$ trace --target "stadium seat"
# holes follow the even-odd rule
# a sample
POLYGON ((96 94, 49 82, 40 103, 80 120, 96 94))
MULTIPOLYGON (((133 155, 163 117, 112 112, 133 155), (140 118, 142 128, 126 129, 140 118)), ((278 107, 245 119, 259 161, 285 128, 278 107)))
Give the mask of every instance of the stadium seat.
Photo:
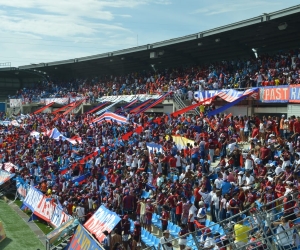
POLYGON ((159 247, 160 242, 159 238, 155 237, 154 246, 157 250, 159 247))
POLYGON ((144 240, 145 244, 148 246, 152 246, 154 244, 154 240, 155 236, 152 234, 150 232, 148 238, 144 240))

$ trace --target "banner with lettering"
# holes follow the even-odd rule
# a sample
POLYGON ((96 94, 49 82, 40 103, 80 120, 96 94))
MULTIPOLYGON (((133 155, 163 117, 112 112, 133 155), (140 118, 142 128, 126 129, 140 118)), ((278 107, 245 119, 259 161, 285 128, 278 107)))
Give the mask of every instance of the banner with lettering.
POLYGON ((139 94, 137 95, 129 95, 111 96, 104 96, 98 99, 97 101, 102 102, 111 102, 113 103, 121 101, 128 102, 132 102, 132 101, 137 99, 142 102, 151 99, 157 99, 161 97, 161 95, 156 95, 139 94))
POLYGON ((17 166, 10 162, 5 162, 7 163, 0 163, 0 169, 4 170, 8 172, 10 172, 11 169, 14 168, 17 170, 19 169, 17 166))
POLYGON ((18 176, 17 178, 16 176, 16 184, 17 192, 21 201, 23 201, 27 195, 28 191, 29 191, 29 187, 28 183, 25 182, 22 178, 18 176))
POLYGON ((62 208, 58 205, 54 203, 54 209, 51 217, 50 222, 54 227, 58 227, 71 219, 72 217, 65 213, 62 208))
POLYGON ((65 213, 61 207, 55 203, 53 199, 45 196, 39 191, 33 187, 31 187, 28 192, 23 202, 23 204, 31 210, 35 215, 44 220, 47 222, 51 223, 54 227, 58 227, 72 218, 72 217, 65 213))
POLYGON ((162 153, 163 151, 162 145, 155 143, 146 143, 147 147, 149 152, 152 153, 158 152, 162 153))
POLYGON ((121 219, 117 214, 111 211, 102 205, 94 214, 84 225, 85 227, 90 233, 95 235, 97 239, 101 242, 104 240, 105 236, 103 233, 106 230, 110 233, 119 222, 121 219))
POLYGON ((231 102, 235 101, 243 96, 249 96, 249 94, 252 98, 257 99, 258 97, 258 88, 251 88, 244 91, 240 91, 233 89, 212 90, 202 91, 203 92, 197 91, 194 94, 194 98, 200 102, 207 100, 207 103, 209 103, 214 99, 212 98, 218 97, 226 101, 227 102, 231 102))
POLYGON ((261 102, 270 103, 285 103, 289 102, 289 88, 288 86, 272 87, 271 86, 269 87, 260 88, 260 100, 261 102))
POLYGON ((293 85, 289 87, 289 102, 292 103, 300 103, 300 86, 294 85, 293 87, 293 85))
POLYGON ((22 105, 22 99, 10 99, 10 107, 12 108, 17 107, 21 107, 22 105))
POLYGON ((97 242, 86 230, 82 225, 78 225, 78 226, 70 244, 68 248, 68 250, 79 250, 77 249, 84 250, 102 250, 103 248, 97 242))
POLYGON ((14 174, 12 174, 6 171, 2 170, 0 170, 0 186, 4 184, 4 183, 8 181, 16 175, 14 174))
POLYGON ((35 188, 33 187, 31 187, 28 192, 23 202, 23 204, 27 207, 32 211, 34 212, 39 203, 43 197, 43 194, 35 188))

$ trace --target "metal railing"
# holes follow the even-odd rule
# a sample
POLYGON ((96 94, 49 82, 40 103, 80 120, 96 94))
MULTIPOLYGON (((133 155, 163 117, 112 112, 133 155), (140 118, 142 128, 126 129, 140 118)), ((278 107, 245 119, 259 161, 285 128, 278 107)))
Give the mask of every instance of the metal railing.
MULTIPOLYGON (((173 99, 174 101, 177 105, 179 109, 182 109, 188 106, 182 101, 182 95, 181 95, 174 93, 174 97, 173 99)), ((190 111, 187 113, 190 113, 196 115, 200 115, 200 112, 196 109, 190 111)))
MULTIPOLYGON (((300 239, 299 235, 300 231, 300 217, 298 220, 299 212, 299 207, 298 192, 294 192, 265 204, 263 204, 256 202, 249 208, 237 214, 217 223, 210 222, 209 224, 202 228, 182 236, 174 238, 167 242, 172 244, 173 249, 179 249, 179 239, 185 238, 186 240, 185 247, 188 247, 192 249, 202 249, 208 238, 212 238, 214 242, 219 241, 218 246, 233 250, 249 250, 276 249, 281 250, 285 249, 292 250, 300 249, 300 239), (286 208, 289 203, 295 205, 287 210, 286 208), (205 233, 208 228, 212 234, 208 233, 205 233), (244 241, 239 240, 243 237, 244 241)), ((160 243, 158 249, 165 249, 160 243)), ((149 247, 145 250, 153 249, 153 247, 149 247)))

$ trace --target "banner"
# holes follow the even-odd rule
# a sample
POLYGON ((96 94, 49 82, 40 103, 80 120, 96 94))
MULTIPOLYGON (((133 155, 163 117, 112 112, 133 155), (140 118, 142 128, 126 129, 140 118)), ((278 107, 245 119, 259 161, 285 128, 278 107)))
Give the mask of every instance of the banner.
POLYGON ((171 114, 172 117, 177 117, 177 116, 185 113, 191 110, 196 108, 202 104, 207 102, 211 102, 211 99, 212 101, 214 97, 213 97, 206 99, 195 104, 193 104, 189 106, 176 111, 172 113, 171 114))
POLYGON ((6 171, 2 170, 0 170, 0 186, 4 184, 4 183, 8 181, 16 175, 14 174, 12 174, 6 171))
POLYGON ((94 113, 94 112, 108 104, 110 102, 102 102, 104 103, 100 103, 99 105, 92 109, 85 113, 88 113, 86 114, 94 113))
POLYGON ((247 94, 251 92, 252 98, 253 98, 257 99, 258 97, 257 93, 259 88, 252 88, 244 91, 240 91, 233 89, 212 90, 205 91, 199 92, 201 91, 196 91, 194 94, 194 98, 201 102, 207 100, 210 104, 211 99, 209 98, 218 97, 228 102, 232 102, 245 95, 249 95, 247 94))
POLYGON ((69 98, 67 97, 65 98, 47 98, 41 99, 40 103, 43 104, 47 105, 53 102, 58 104, 65 105, 69 103, 69 98))
POLYGON ((50 221, 51 224, 56 228, 69 221, 72 217, 65 213, 62 208, 58 205, 54 203, 55 207, 52 214, 50 221))
POLYGON ((103 249, 95 239, 87 232, 83 226, 79 224, 74 235, 70 244, 68 250, 101 250, 103 249))
POLYGON ((145 112, 149 109, 159 104, 164 101, 166 97, 172 93, 174 92, 171 91, 166 93, 165 94, 155 101, 149 105, 143 108, 136 113, 137 114, 139 114, 145 112))
POLYGON ((214 110, 209 112, 207 115, 209 117, 213 116, 219 113, 222 113, 229 108, 236 105, 238 103, 247 98, 247 96, 243 96, 239 98, 234 101, 227 104, 226 105, 214 110))
POLYGON ((23 204, 31 210, 35 215, 44 220, 47 222, 51 223, 54 227, 58 227, 64 223, 72 218, 72 217, 65 213, 60 206, 55 203, 54 202, 52 198, 49 198, 42 194, 40 191, 33 187, 31 187, 28 192, 23 202, 23 204))
POLYGON ((20 176, 16 177, 16 185, 17 191, 21 201, 23 201, 27 195, 30 186, 20 177, 18 177, 20 176))
POLYGON ((300 87, 296 85, 294 87, 293 85, 289 87, 289 102, 292 103, 300 103, 300 87))
MULTIPOLYGON (((274 102, 275 103, 284 103, 289 102, 290 95, 289 88, 288 86, 281 86, 279 87, 268 87, 260 88, 260 100, 261 102, 270 103, 274 102)), ((293 96, 295 96, 294 94, 293 96)))
POLYGON ((10 162, 5 162, 7 163, 0 163, 0 169, 4 170, 8 172, 10 172, 13 167, 17 170, 19 169, 17 166, 10 162))
MULTIPOLYGON (((66 137, 57 130, 57 128, 54 128, 54 129, 46 131, 45 134, 51 138, 57 141, 59 141, 61 139, 62 141, 66 141, 66 140, 70 142, 71 144, 76 145, 77 143, 81 144, 82 142, 82 141, 81 137, 76 137, 68 138, 66 137)), ((36 134, 31 134, 32 136, 36 136, 36 134)))
POLYGON ((134 104, 138 102, 138 99, 136 99, 134 100, 123 107, 123 106, 114 112, 117 114, 121 112, 125 109, 130 107, 134 104))
POLYGON ((129 108, 129 113, 134 113, 136 112, 140 109, 144 107, 149 104, 149 103, 153 101, 153 99, 150 99, 145 101, 141 103, 140 103, 137 105, 136 105, 130 109, 129 108))
POLYGON ((162 145, 154 143, 146 143, 149 153, 159 152, 162 153, 163 151, 162 145))
POLYGON ((110 112, 105 112, 105 113, 98 117, 93 120, 92 123, 96 123, 104 121, 108 121, 110 122, 111 120, 120 124, 123 124, 128 123, 127 120, 127 118, 123 116, 110 112))
POLYGON ((34 214, 47 222, 50 222, 51 220, 52 215, 55 209, 55 205, 51 198, 47 198, 46 196, 43 196, 41 200, 39 202, 35 208, 33 212, 34 214))
POLYGON ((147 100, 150 99, 157 99, 161 97, 161 95, 151 95, 143 94, 140 94, 136 95, 129 95, 111 96, 104 96, 96 100, 100 102, 106 102, 104 101, 111 102, 115 102, 119 101, 130 102, 135 101, 133 100, 137 99, 142 102, 147 100))
POLYGON ((54 102, 52 102, 48 104, 43 107, 42 107, 37 110, 32 113, 34 114, 38 114, 45 110, 54 104, 54 102))
POLYGON ((172 136, 172 138, 176 145, 178 149, 179 150, 184 149, 187 145, 188 143, 193 146, 194 146, 194 141, 181 136, 172 136))
POLYGON ((87 230, 92 234, 94 234, 99 241, 100 242, 102 242, 105 237, 106 236, 102 233, 106 230, 110 233, 119 222, 121 219, 117 214, 109 210, 105 207, 102 205, 84 225, 87 230))
POLYGON ((10 107, 12 108, 17 107, 21 107, 22 105, 22 99, 10 99, 10 107))
MULTIPOLYGON (((256 95, 259 89, 260 88, 254 88, 244 91, 243 93, 240 97, 232 99, 229 103, 224 106, 221 107, 215 110, 209 112, 208 115, 209 117, 215 115, 219 113, 221 113, 227 109, 235 105, 241 101, 247 98, 247 97, 256 95)), ((224 99, 224 94, 220 94, 219 92, 218 96, 224 99)))
POLYGON ((33 187, 31 187, 28 192, 23 202, 23 204, 27 207, 32 211, 34 212, 39 203, 43 196, 43 194, 35 188, 33 187))

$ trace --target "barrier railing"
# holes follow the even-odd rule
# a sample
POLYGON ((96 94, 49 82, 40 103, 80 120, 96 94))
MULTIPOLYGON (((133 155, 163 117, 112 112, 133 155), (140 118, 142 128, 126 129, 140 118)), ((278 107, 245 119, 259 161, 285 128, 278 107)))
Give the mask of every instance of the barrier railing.
MULTIPOLYGON (((187 107, 187 105, 183 102, 181 98, 182 98, 182 96, 178 94, 175 93, 174 96, 173 100, 174 100, 177 105, 178 105, 179 109, 182 109, 187 107)), ((199 111, 197 109, 193 109, 195 110, 188 111, 196 115, 200 115, 199 111)))
MULTIPOLYGON (((300 218, 299 210, 298 191, 294 191, 282 197, 265 204, 264 203, 256 202, 249 208, 237 214, 217 223, 206 221, 205 226, 190 233, 170 239, 168 243, 172 244, 173 249, 181 249, 184 247, 179 245, 179 239, 186 239, 184 246, 193 249, 214 249, 209 246, 216 245, 220 248, 236 250, 249 250, 276 249, 280 250, 287 249, 293 250, 300 249, 300 239, 299 235, 300 229, 300 218)), ((158 248, 165 250, 164 245, 160 244, 158 248)), ((154 249, 149 247, 147 250, 154 249)))

